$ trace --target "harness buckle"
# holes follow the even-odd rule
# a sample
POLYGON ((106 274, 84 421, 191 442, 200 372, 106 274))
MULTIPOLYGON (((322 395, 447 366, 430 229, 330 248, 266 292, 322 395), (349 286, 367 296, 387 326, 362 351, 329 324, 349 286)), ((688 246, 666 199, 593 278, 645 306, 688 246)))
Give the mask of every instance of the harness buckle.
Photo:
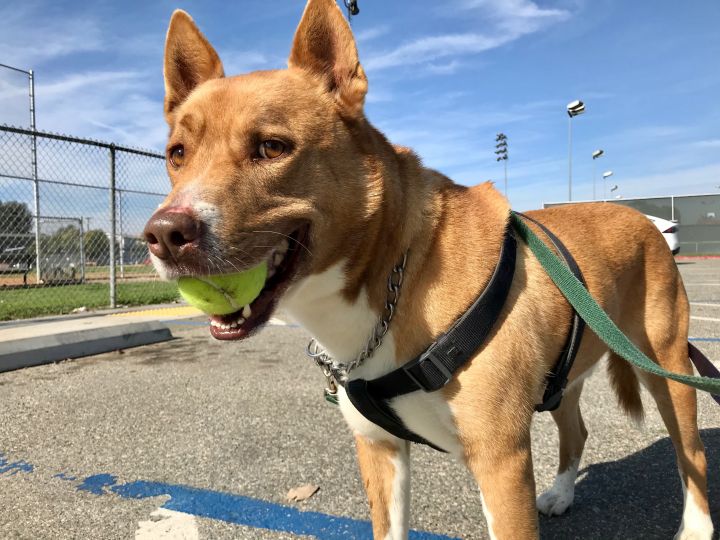
POLYGON ((425 392, 430 392, 438 390, 446 385, 452 379, 453 374, 447 367, 439 356, 435 352, 435 347, 438 343, 436 342, 413 362, 402 366, 405 372, 411 380, 425 392))

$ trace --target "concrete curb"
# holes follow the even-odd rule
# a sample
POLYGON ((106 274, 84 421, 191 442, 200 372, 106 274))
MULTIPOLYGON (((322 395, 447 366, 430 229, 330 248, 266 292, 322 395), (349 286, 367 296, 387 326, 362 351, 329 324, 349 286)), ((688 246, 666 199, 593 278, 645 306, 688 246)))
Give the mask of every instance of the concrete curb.
POLYGON ((102 317, 79 325, 76 320, 64 323, 32 325, 12 328, 0 332, 0 372, 107 352, 170 340, 174 338, 168 327, 158 321, 128 321, 121 318, 102 317))

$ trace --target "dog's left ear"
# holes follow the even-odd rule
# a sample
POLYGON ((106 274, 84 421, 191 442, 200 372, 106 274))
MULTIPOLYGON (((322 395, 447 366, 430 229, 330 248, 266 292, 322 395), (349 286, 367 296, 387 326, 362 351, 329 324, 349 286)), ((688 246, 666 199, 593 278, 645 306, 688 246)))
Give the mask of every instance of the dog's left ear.
POLYGON ((335 0, 309 0, 295 35, 292 49, 288 62, 290 67, 303 68, 321 77, 325 82, 329 91, 333 93, 343 115, 354 119, 362 116, 363 105, 368 86, 364 71, 359 62, 357 50, 351 30, 335 0))

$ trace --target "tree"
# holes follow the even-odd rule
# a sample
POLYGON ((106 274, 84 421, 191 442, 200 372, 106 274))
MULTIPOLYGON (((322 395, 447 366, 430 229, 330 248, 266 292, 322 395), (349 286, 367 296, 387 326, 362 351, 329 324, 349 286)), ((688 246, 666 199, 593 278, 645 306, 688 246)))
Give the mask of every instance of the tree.
POLYGON ((25 247, 34 244, 34 238, 32 233, 33 227, 33 217, 28 207, 25 203, 14 201, 0 202, 0 261, 11 263, 25 262, 20 260, 24 258, 25 247))
POLYGON ((84 241, 85 257, 86 261, 102 265, 105 265, 109 263, 109 240, 106 233, 99 229, 94 229, 86 232, 84 236, 84 241))

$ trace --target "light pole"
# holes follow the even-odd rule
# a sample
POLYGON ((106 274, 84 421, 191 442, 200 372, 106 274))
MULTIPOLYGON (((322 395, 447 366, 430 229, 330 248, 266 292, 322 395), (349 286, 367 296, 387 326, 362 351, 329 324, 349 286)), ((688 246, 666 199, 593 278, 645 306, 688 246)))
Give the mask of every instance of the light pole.
POLYGON ((496 137, 496 150, 495 152, 498 156, 495 161, 504 161, 504 193, 507 198, 507 162, 508 158, 507 137, 504 133, 498 133, 496 137))
POLYGON ((585 113, 585 106, 583 102, 579 100, 575 100, 567 105, 566 107, 569 119, 569 172, 568 195, 568 201, 572 201, 572 117, 585 113))
POLYGON ((344 0, 345 7, 347 8, 347 14, 348 22, 351 23, 352 17, 359 14, 359 9, 357 5, 357 0, 344 0))
POLYGON ((596 183, 595 164, 595 160, 600 157, 604 154, 604 150, 600 149, 598 149, 592 153, 593 165, 593 201, 597 200, 596 199, 596 183))
POLYGON ((613 171, 607 171, 602 174, 603 179, 603 200, 607 200, 606 189, 606 179, 614 174, 613 171))

